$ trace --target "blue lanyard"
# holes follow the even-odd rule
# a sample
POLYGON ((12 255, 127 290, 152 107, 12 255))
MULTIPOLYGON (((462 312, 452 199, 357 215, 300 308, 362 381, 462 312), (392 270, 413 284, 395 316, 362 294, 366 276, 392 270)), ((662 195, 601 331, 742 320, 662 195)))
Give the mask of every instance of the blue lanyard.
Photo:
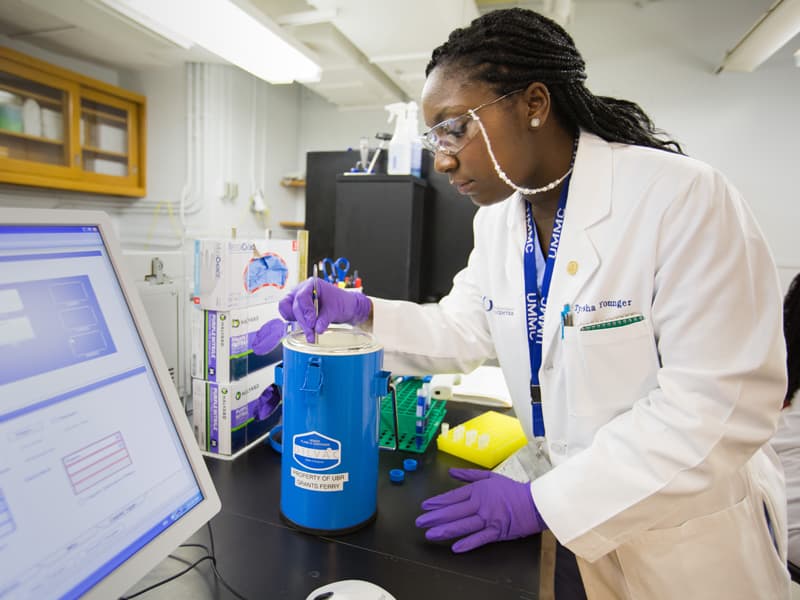
POLYGON ((539 370, 542 363, 544 318, 552 275, 563 228, 570 177, 566 177, 562 189, 555 217, 540 290, 538 284, 536 261, 536 246, 538 242, 530 204, 526 201, 526 220, 527 232, 524 250, 524 267, 526 318, 526 330, 528 342, 531 371, 531 383, 530 387, 534 437, 543 437, 545 433, 539 384, 539 370))

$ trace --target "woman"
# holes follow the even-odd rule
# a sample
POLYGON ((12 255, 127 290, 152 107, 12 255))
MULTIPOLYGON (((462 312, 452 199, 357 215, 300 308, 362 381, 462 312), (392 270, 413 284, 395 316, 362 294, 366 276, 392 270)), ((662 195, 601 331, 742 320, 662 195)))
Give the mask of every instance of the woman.
POLYGON ((479 470, 457 470, 453 476, 469 484, 425 502, 417 523, 431 540, 455 539, 454 552, 550 529, 563 547, 556 572, 568 571, 567 551, 575 553, 580 571, 576 590, 557 589, 558 597, 581 597, 580 579, 589 598, 787 598, 785 499, 777 459, 765 443, 775 429, 786 383, 780 292, 774 265, 756 222, 735 189, 713 168, 683 156, 678 143, 661 139, 647 116, 634 103, 594 96, 584 87, 584 63, 569 35, 555 23, 529 10, 513 9, 487 13, 433 51, 422 96, 427 146, 435 152, 435 167, 480 208, 474 220, 475 245, 466 268, 455 276, 451 293, 434 306, 372 299, 319 283, 318 315, 314 312, 310 281, 300 285, 279 306, 285 319, 298 321, 309 335, 335 321, 369 326, 385 348, 386 367, 397 373, 468 372, 490 357, 499 359, 519 418, 530 438, 545 436, 553 469, 527 485, 479 470))

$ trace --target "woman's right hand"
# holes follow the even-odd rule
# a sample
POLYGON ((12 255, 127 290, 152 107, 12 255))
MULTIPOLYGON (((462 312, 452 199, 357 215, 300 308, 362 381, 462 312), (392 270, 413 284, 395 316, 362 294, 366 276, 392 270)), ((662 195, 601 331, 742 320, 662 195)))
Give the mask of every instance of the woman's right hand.
POLYGON ((357 325, 369 319, 372 308, 371 300, 361 292, 348 291, 316 277, 316 292, 318 300, 318 311, 314 306, 314 277, 299 284, 280 301, 278 306, 280 314, 286 321, 299 323, 309 342, 313 342, 316 334, 321 334, 333 323, 343 323, 357 325))

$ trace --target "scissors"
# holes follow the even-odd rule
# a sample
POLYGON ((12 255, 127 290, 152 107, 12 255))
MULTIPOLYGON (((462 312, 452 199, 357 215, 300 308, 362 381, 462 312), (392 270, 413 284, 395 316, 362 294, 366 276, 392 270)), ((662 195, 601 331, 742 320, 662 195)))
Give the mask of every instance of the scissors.
POLYGON ((344 282, 350 267, 349 259, 341 257, 335 260, 328 258, 323 259, 322 264, 322 271, 324 279, 325 279, 331 283, 344 282))

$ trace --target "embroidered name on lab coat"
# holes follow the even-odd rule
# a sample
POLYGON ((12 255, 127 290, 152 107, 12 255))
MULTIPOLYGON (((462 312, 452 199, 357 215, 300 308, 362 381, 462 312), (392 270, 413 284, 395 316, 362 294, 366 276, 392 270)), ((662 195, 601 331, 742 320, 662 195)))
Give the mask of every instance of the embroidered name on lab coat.
POLYGON ((583 313, 594 312, 600 309, 606 308, 619 309, 628 308, 632 306, 632 299, 611 299, 609 300, 603 300, 593 304, 579 303, 575 303, 572 307, 573 312, 578 313, 583 313))

